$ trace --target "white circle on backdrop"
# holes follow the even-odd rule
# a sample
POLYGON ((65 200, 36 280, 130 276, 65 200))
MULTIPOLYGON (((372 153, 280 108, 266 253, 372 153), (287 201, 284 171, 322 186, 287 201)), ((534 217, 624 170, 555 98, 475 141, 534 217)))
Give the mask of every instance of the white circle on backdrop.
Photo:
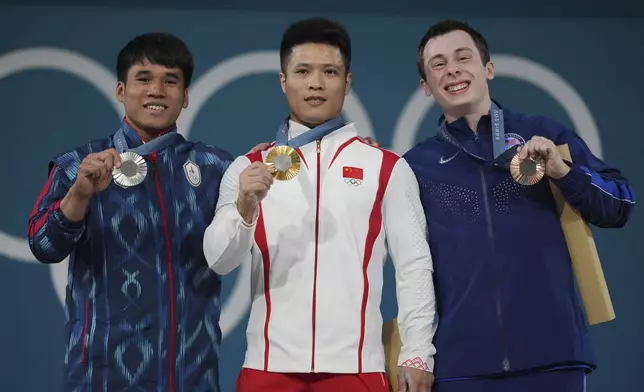
MULTIPOLYGON (((99 63, 92 59, 68 50, 50 47, 37 47, 16 50, 0 56, 0 80, 17 72, 36 70, 53 70, 68 73, 81 79, 96 88, 112 105, 120 117, 124 116, 124 109, 115 96, 116 80, 112 73, 99 63)), ((0 253, 4 256, 14 260, 38 263, 31 253, 27 239, 19 238, 10 235, 0 230, 0 253)), ((53 286, 60 302, 64 307, 67 278, 68 257, 59 263, 49 265, 53 286)))
MULTIPOLYGON (((196 80, 189 90, 189 107, 183 110, 181 115, 177 122, 179 132, 187 139, 190 134, 192 125, 205 103, 220 90, 229 84, 243 77, 265 73, 273 73, 277 75, 281 71, 279 51, 254 51, 238 55, 215 65, 196 80)), ((241 264, 232 290, 222 307, 220 322, 220 327, 224 338, 235 328, 246 314, 250 306, 250 296, 251 262, 249 258, 241 264)), ((356 127, 360 135, 364 137, 369 136, 374 137, 371 122, 367 112, 356 94, 351 90, 345 99, 343 111, 347 119, 356 123, 356 127)), ((268 124, 267 140, 272 140, 273 136, 270 130, 277 129, 278 124, 268 124)))
MULTIPOLYGON (((495 65, 495 76, 506 77, 532 84, 538 87, 550 95, 565 111, 567 115, 571 120, 574 129, 584 140, 590 149, 598 158, 602 158, 602 148, 598 130, 591 112, 583 99, 567 81, 554 71, 539 63, 519 56, 504 54, 491 55, 495 65)), ((403 154, 415 144, 416 136, 423 120, 435 102, 434 97, 427 97, 423 90, 419 87, 406 103, 400 115, 396 124, 392 141, 392 150, 399 154, 403 154)))
MULTIPOLYGON (((92 85, 102 93, 114 107, 119 117, 123 117, 124 109, 114 95, 116 78, 100 64, 91 59, 71 51, 57 48, 30 48, 13 51, 0 57, 0 79, 16 72, 39 69, 47 69, 65 72, 76 76, 92 85)), ((188 139, 193 121, 207 100, 227 84, 246 76, 262 73, 280 71, 279 51, 261 51, 246 53, 232 58, 214 66, 196 81, 190 90, 190 107, 184 110, 177 123, 180 133, 188 139)), ((222 308, 220 323, 223 338, 235 328, 248 310, 250 303, 250 263, 243 263, 240 269, 233 289, 222 308)), ((346 98, 343 109, 348 120, 355 122, 361 136, 373 136, 372 126, 368 115, 358 97, 351 90, 346 98)), ((13 260, 32 262, 37 262, 31 253, 27 240, 11 236, 0 230, 0 253, 13 260)), ((68 260, 68 256, 62 262, 50 265, 52 280, 59 301, 64 307, 68 260)))
MULTIPOLYGON (((601 144, 595 122, 583 99, 562 77, 541 64, 514 55, 494 55, 496 74, 531 83, 551 95, 564 109, 573 122, 573 126, 581 135, 595 155, 601 158, 601 144)), ((78 77, 95 87, 111 102, 120 118, 125 114, 123 108, 114 95, 115 77, 100 64, 91 59, 70 51, 56 48, 30 48, 11 52, 0 57, 0 79, 17 72, 38 69, 50 69, 64 72, 78 77)), ((269 72, 279 72, 279 51, 259 51, 239 55, 214 66, 198 79, 190 90, 190 104, 178 121, 180 132, 188 139, 194 120, 205 103, 224 86, 242 77, 269 72)), ((392 151, 402 154, 412 147, 420 125, 434 103, 433 98, 425 96, 420 88, 406 103, 397 121, 392 142, 392 151)), ((224 337, 237 326, 248 310, 250 303, 250 263, 242 263, 233 290, 223 306, 220 324, 224 337)), ((357 96, 351 91, 347 96, 343 110, 348 120, 356 122, 362 136, 373 136, 372 126, 368 114, 357 96)), ((29 249, 27 240, 11 236, 0 230, 0 252, 10 259, 31 262, 36 261, 29 249)), ((62 262, 50 266, 53 284, 60 302, 64 305, 68 258, 62 262)))

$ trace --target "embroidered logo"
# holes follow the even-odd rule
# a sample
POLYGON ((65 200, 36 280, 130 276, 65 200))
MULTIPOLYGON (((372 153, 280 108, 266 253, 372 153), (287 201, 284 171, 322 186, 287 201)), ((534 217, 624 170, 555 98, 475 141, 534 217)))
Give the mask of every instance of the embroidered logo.
POLYGON ((352 167, 348 166, 343 166, 343 178, 345 183, 351 185, 356 186, 360 186, 363 180, 363 169, 361 168, 352 167))
POLYGON ((509 134, 505 134, 505 150, 507 150, 513 147, 518 145, 522 146, 525 145, 525 140, 519 135, 515 133, 507 133, 509 134))
POLYGON ((458 154, 460 151, 460 150, 455 153, 455 154, 448 158, 445 158, 443 155, 439 160, 439 164, 444 164, 449 162, 455 158, 458 154))
POLYGON ((192 161, 188 160, 183 166, 186 177, 189 183, 194 187, 198 187, 201 183, 201 176, 199 167, 192 161))

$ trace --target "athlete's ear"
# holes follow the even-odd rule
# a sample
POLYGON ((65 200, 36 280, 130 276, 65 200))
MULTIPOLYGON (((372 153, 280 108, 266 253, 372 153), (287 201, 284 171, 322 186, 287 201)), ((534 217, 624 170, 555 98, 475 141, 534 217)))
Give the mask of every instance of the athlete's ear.
POLYGON ((432 96, 431 90, 430 89, 428 85, 424 79, 421 79, 420 81, 420 85, 423 90, 425 93, 425 95, 429 97, 432 96))
POLYGON ((494 63, 493 61, 489 61, 486 65, 486 76, 488 80, 493 80, 495 75, 495 68, 494 63))
POLYGON ((122 82, 118 82, 116 88, 116 98, 117 98, 119 102, 123 103, 124 101, 125 88, 125 84, 122 82))
POLYGON ((280 83, 283 93, 286 93, 286 87, 285 85, 286 81, 286 77, 285 73, 281 72, 279 74, 280 83))
POLYGON ((352 74, 351 72, 347 72, 347 73, 345 81, 345 96, 348 95, 351 89, 352 79, 352 74))

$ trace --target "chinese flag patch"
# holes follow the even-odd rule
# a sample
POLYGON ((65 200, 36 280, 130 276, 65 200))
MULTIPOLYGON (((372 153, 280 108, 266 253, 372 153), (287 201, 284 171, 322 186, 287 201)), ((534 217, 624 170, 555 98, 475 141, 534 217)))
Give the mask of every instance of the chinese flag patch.
POLYGON ((345 166, 344 168, 343 166, 343 178, 348 178, 352 179, 363 180, 363 169, 354 167, 345 166))

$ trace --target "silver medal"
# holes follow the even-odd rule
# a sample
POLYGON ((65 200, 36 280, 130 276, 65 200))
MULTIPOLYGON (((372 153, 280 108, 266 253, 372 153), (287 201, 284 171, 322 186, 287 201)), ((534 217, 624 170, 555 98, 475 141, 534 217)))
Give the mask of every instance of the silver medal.
POLYGON ((112 173, 114 181, 119 185, 125 188, 138 185, 145 179, 147 172, 147 164, 143 158, 138 154, 131 151, 120 153, 121 165, 120 169, 114 168, 112 173))

